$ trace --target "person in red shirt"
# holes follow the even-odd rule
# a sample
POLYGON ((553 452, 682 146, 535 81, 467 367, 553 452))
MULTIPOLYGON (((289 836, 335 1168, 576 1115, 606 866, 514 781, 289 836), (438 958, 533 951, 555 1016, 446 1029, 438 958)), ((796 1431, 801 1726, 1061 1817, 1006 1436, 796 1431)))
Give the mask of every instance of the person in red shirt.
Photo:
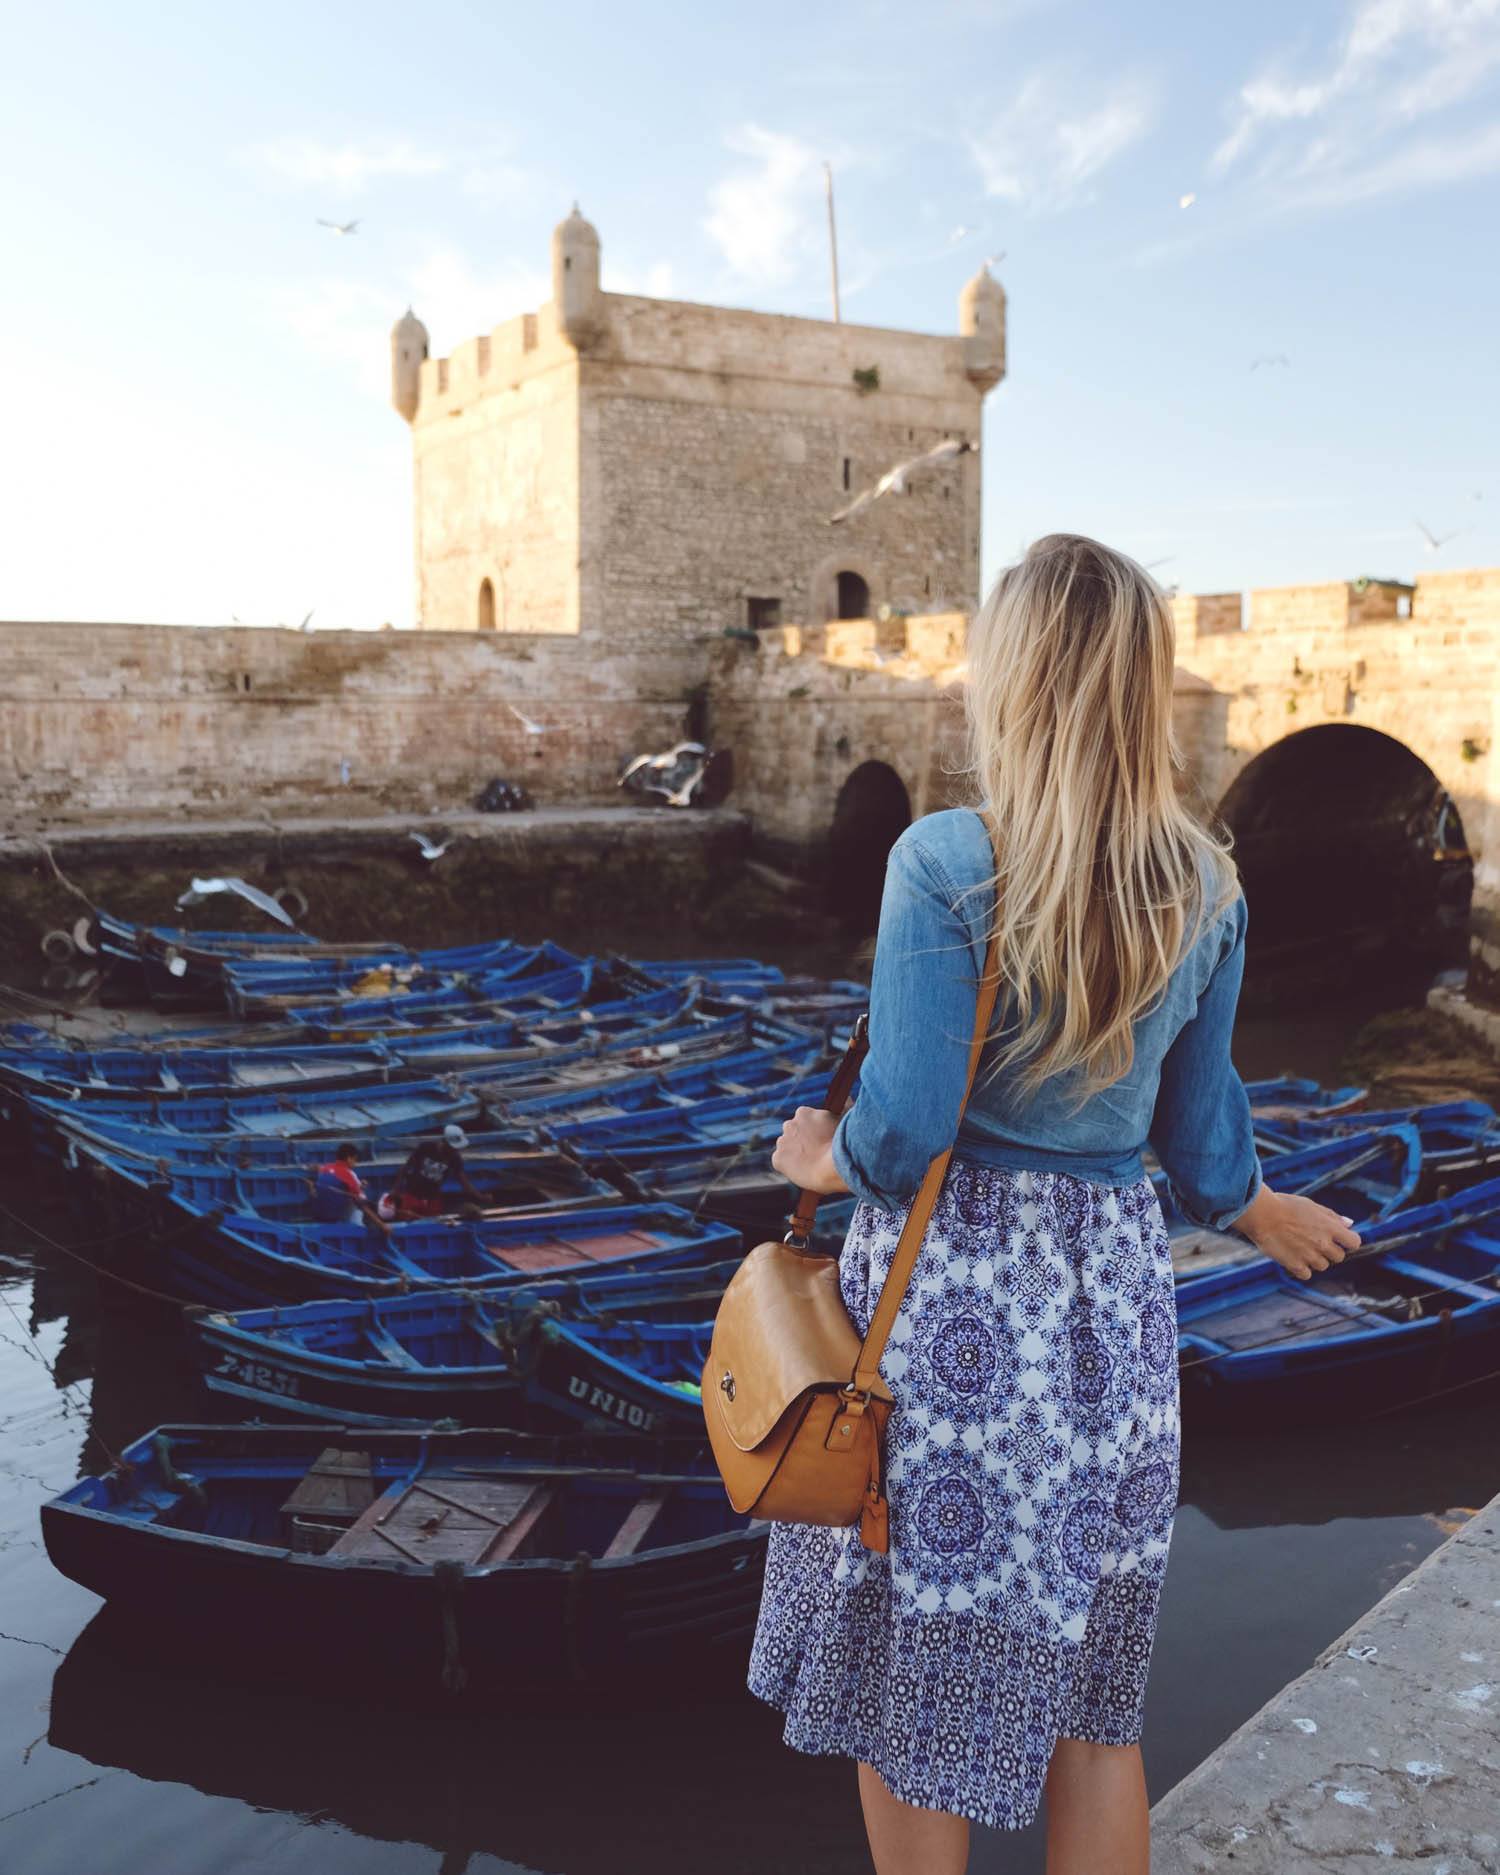
POLYGON ((315 1167, 313 1182, 313 1212, 316 1222, 350 1223, 360 1214, 383 1233, 387 1233, 387 1227, 366 1195, 364 1186, 354 1168, 359 1149, 353 1142, 343 1142, 338 1146, 333 1160, 315 1167))

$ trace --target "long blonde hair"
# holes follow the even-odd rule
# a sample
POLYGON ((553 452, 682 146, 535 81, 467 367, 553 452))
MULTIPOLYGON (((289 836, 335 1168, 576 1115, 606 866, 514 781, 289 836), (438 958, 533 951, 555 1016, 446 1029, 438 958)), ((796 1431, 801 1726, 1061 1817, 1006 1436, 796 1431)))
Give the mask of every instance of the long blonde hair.
POLYGON ((1137 563, 1085 537, 1057 534, 1041 538, 997 582, 970 632, 967 692, 973 774, 996 856, 995 909, 1003 1019, 995 1070, 1012 1069, 1031 1090, 1050 1077, 1077 1069, 1084 1095, 1117 1082, 1132 1066, 1134 1021, 1153 1006, 1204 923, 1233 898, 1236 882, 1226 842, 1209 833, 1180 801, 1172 778, 1177 759, 1172 733, 1174 625, 1164 593, 1137 563))

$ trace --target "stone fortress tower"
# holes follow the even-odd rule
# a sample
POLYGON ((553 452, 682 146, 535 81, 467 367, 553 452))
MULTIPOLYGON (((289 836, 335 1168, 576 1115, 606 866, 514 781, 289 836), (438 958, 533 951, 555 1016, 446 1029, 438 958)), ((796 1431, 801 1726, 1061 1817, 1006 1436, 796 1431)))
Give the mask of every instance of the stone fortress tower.
POLYGON ((952 437, 979 446, 982 398, 1005 374, 1005 297, 984 269, 962 292, 958 336, 934 336, 610 293, 602 289, 600 237, 575 207, 552 236, 553 301, 433 359, 422 322, 409 310, 392 330, 393 404, 413 428, 418 620, 427 629, 607 636, 611 650, 644 652, 719 637, 729 628, 874 616, 884 608, 913 613, 972 610, 979 594, 979 454, 961 454, 838 526, 829 517, 893 465, 952 437))

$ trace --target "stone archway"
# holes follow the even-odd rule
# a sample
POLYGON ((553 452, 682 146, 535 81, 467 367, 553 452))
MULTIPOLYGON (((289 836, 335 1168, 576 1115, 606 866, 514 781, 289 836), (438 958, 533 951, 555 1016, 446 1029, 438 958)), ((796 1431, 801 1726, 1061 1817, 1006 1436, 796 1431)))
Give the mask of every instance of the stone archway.
POLYGON ((1250 916, 1248 954, 1251 979, 1338 985, 1388 975, 1422 977, 1466 959, 1473 866, 1457 807, 1429 765, 1398 739, 1362 725, 1325 723, 1275 741, 1242 770, 1223 798, 1218 814, 1233 834, 1250 916))
POLYGON ((868 760, 853 769, 839 791, 826 845, 825 887, 828 906, 851 933, 863 937, 874 931, 878 922, 886 862, 892 844, 912 820, 910 795, 898 772, 884 761, 868 760))
POLYGON ((828 557, 815 568, 810 580, 807 622, 815 625, 846 618, 875 616, 886 595, 879 571, 869 559, 857 553, 842 552, 828 557), (847 611, 845 606, 863 603, 864 611, 847 611))

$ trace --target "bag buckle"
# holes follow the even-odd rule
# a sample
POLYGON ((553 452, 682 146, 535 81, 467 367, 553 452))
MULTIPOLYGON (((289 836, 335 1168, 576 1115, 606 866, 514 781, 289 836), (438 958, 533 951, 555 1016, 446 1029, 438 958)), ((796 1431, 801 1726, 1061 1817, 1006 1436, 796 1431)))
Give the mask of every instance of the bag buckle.
POLYGON ((810 1246, 810 1233, 788 1230, 782 1240, 783 1244, 800 1252, 806 1252, 810 1246))

